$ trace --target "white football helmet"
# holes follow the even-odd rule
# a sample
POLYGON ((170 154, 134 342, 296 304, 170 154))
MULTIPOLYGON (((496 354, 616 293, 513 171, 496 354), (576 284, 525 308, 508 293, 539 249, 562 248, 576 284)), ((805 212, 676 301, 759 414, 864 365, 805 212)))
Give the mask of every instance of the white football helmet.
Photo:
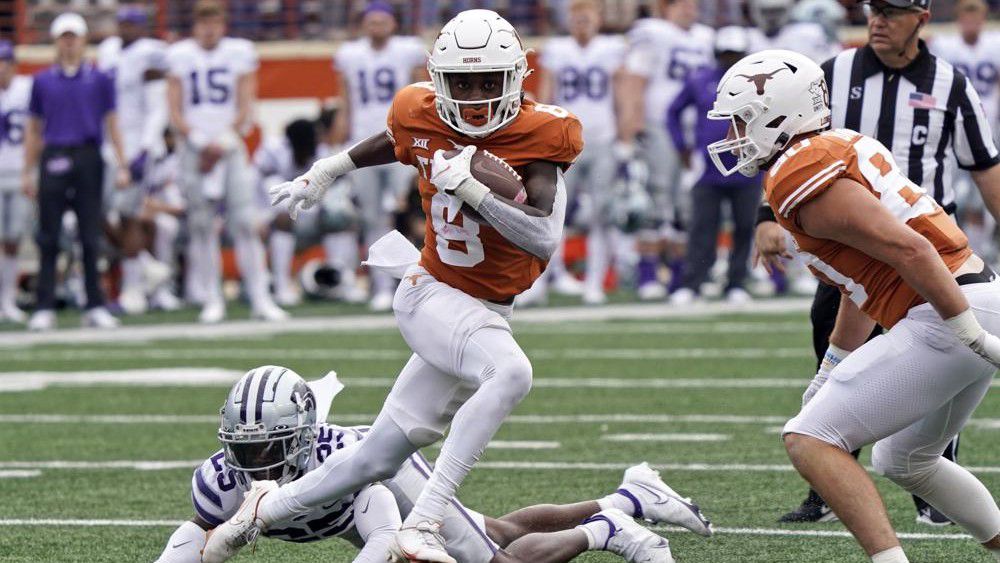
POLYGON ((752 177, 797 135, 829 128, 831 117, 828 91, 823 71, 815 62, 801 54, 784 50, 766 50, 743 58, 726 72, 719 83, 713 109, 708 112, 708 119, 731 120, 730 134, 726 139, 710 144, 707 148, 714 163, 723 175, 728 176, 738 170, 744 175, 752 177), (722 160, 723 155, 737 156, 736 164, 728 167, 722 160))
POLYGON ((793 0, 750 0, 750 13, 751 19, 756 26, 766 33, 770 34, 779 30, 789 22, 795 2, 793 0))
POLYGON ((428 68, 436 93, 436 109, 442 120, 458 132, 473 137, 483 137, 510 123, 519 113, 523 92, 523 79, 528 73, 527 59, 519 37, 513 26, 494 11, 476 9, 461 12, 444 26, 434 44, 428 62, 428 68), (500 97, 486 100, 458 101, 451 96, 447 75, 453 73, 483 73, 504 72, 503 89, 500 97), (473 124, 466 120, 464 110, 487 104, 487 116, 483 124, 473 124))
POLYGON ((244 473, 252 480, 275 480, 280 484, 289 482, 305 471, 315 441, 317 418, 317 404, 312 390, 300 376, 292 370, 280 366, 266 365, 249 371, 234 384, 220 412, 221 421, 218 436, 224 450, 226 464, 231 468, 244 473))

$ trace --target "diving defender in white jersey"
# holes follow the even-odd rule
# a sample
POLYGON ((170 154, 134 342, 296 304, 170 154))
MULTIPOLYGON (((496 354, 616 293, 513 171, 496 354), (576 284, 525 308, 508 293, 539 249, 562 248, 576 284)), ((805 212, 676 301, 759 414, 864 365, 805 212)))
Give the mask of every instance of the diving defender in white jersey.
MULTIPOLYGON (((622 147, 629 147, 641 132, 641 157, 649 169, 649 187, 654 203, 655 217, 639 237, 640 262, 637 274, 639 295, 643 299, 659 299, 665 296, 665 288, 657 281, 656 272, 664 238, 656 229, 663 226, 665 233, 683 211, 679 183, 681 167, 679 157, 670 140, 666 125, 666 112, 682 88, 690 73, 697 68, 714 65, 714 31, 698 22, 698 3, 694 0, 659 0, 660 11, 667 19, 647 18, 637 21, 628 34, 629 46, 625 61, 625 84, 622 91, 629 96, 621 106, 626 112, 621 117, 625 124, 622 147)), ((622 157, 628 156, 629 149, 623 149, 622 157)))
POLYGON ((251 41, 223 36, 226 30, 225 11, 222 4, 214 0, 201 0, 195 7, 193 37, 173 44, 168 52, 168 99, 171 123, 181 136, 181 184, 188 200, 189 254, 187 296, 203 304, 199 320, 204 323, 218 323, 225 318, 225 304, 221 289, 220 234, 217 224, 219 210, 224 209, 226 226, 233 242, 238 265, 251 303, 252 316, 271 321, 285 320, 288 314, 275 305, 269 294, 263 244, 259 237, 251 169, 241 134, 251 126, 256 93, 257 54, 251 41))
MULTIPOLYGON (((147 24, 147 15, 144 8, 124 5, 117 14, 119 35, 106 38, 99 46, 97 53, 98 67, 114 77, 118 107, 119 123, 123 138, 125 155, 132 175, 133 185, 123 190, 115 190, 110 181, 112 174, 107 174, 105 193, 111 207, 120 217, 121 264, 122 278, 119 305, 127 314, 140 314, 148 310, 147 293, 159 290, 170 273, 166 266, 155 261, 147 251, 143 224, 137 219, 142 207, 149 165, 164 153, 163 133, 167 125, 166 90, 166 44, 162 41, 144 36, 147 24)), ((161 292, 158 297, 169 307, 176 299, 161 292)), ((111 153, 107 146, 104 153, 111 153)))
MULTIPOLYGON (((355 447, 367 437, 368 427, 343 427, 325 423, 332 398, 342 387, 334 374, 308 384, 287 367, 261 366, 248 372, 232 388, 222 409, 219 438, 224 446, 196 469, 191 482, 191 497, 196 516, 175 530, 157 563, 193 563, 222 561, 227 558, 206 547, 206 533, 242 511, 244 498, 258 494, 263 485, 290 482, 320 466, 333 451, 355 447)), ((684 499, 662 482, 657 473, 645 463, 629 468, 619 489, 603 498, 566 505, 535 505, 495 519, 465 508, 456 498, 448 506, 442 535, 449 554, 463 563, 562 563, 590 550, 615 552, 630 562, 673 563, 668 541, 635 522, 634 518, 679 525, 705 536, 711 535, 711 526, 690 499, 684 499)), ((341 499, 335 499, 291 520, 273 523, 263 535, 289 542, 308 542, 341 537, 359 548, 354 563, 385 563, 395 532, 425 486, 432 466, 417 452, 405 460, 393 478, 366 485, 341 499)))
MULTIPOLYGON (((362 21, 363 38, 343 44, 334 56, 334 68, 339 72, 343 104, 335 118, 333 144, 355 144, 382 130, 393 98, 397 91, 413 82, 426 80, 427 49, 419 38, 395 35, 397 24, 391 6, 384 2, 371 2, 366 8, 362 21)), ((357 171, 351 178, 361 213, 364 248, 368 247, 391 229, 398 201, 409 191, 414 175, 413 170, 396 162, 357 171)), ((386 311, 391 308, 394 282, 382 272, 369 271, 371 296, 370 305, 373 310, 386 311)), ((357 262, 356 257, 345 256, 339 261, 352 264, 357 262)))
MULTIPOLYGON (((569 26, 571 35, 550 39, 541 50, 540 66, 546 71, 539 97, 541 101, 564 107, 580 119, 584 127, 585 146, 573 167, 566 173, 566 184, 573 197, 578 197, 585 191, 591 202, 588 224, 586 272, 582 300, 587 304, 599 304, 605 301, 603 282, 610 259, 612 226, 608 221, 617 164, 614 151, 615 141, 620 138, 617 105, 621 103, 621 72, 626 46, 620 36, 598 35, 601 24, 600 6, 596 0, 573 0, 569 5, 569 26)), ((550 261, 549 271, 561 265, 561 256, 550 261)), ((543 283, 545 275, 534 283, 543 283)))
POLYGON ((32 87, 32 78, 16 75, 16 64, 13 44, 3 39, 0 43, 0 247, 0 319, 18 323, 24 323, 27 315, 16 306, 18 271, 18 248, 23 237, 27 233, 32 215, 31 204, 21 191, 20 181, 24 157, 24 128, 32 87))

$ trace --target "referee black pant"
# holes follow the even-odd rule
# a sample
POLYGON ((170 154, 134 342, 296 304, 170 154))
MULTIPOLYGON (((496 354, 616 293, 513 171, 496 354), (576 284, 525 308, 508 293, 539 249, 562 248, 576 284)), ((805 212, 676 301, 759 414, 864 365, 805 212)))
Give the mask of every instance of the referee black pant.
MULTIPOLYGON (((841 298, 841 293, 837 287, 819 283, 810 312, 810 318, 813 330, 813 343, 817 361, 817 371, 829 345, 829 339, 835 324, 841 298)), ((943 452, 943 457, 952 461, 956 461, 958 452, 959 437, 956 437, 943 452)), ((918 497, 914 496, 914 501, 919 511, 928 504, 918 497)), ((877 326, 869 337, 870 340, 882 333, 882 327, 877 326)), ((860 453, 860 449, 851 453, 857 458, 860 453)))
POLYGON ((100 242, 103 210, 102 199, 104 164, 99 148, 95 143, 69 147, 45 147, 41 155, 38 194, 39 222, 36 240, 40 251, 40 264, 37 288, 36 310, 53 309, 55 305, 56 264, 59 251, 62 231, 62 219, 65 211, 69 206, 76 214, 78 234, 82 249, 82 261, 85 283, 88 309, 104 305, 104 297, 100 283, 100 276, 97 265, 100 242))

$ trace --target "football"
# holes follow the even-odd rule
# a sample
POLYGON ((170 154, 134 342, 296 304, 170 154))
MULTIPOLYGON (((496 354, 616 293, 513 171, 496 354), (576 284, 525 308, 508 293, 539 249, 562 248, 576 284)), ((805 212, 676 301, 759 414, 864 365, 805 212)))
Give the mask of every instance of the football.
MULTIPOLYGON (((524 203, 527 199, 527 194, 520 175, 503 159, 485 150, 478 150, 473 156, 471 161, 470 170, 474 178, 488 187, 496 194, 519 203, 524 203)), ((487 223, 476 211, 464 204, 460 212, 465 216, 480 223, 487 223)), ((460 149, 445 152, 446 157, 451 158, 459 153, 460 149)))

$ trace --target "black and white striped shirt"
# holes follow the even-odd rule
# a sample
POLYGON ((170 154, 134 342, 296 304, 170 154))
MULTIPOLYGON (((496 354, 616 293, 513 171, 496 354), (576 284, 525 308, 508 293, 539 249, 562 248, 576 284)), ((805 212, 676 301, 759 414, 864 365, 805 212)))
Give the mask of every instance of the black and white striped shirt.
POLYGON ((954 212, 955 193, 952 180, 956 165, 964 170, 983 170, 1000 162, 1000 154, 993 141, 989 123, 973 84, 949 63, 932 55, 921 40, 918 57, 903 69, 890 69, 880 61, 870 46, 845 51, 822 65, 830 91, 833 127, 850 129, 875 138, 891 150, 900 169, 915 183, 922 186, 950 213, 954 212))

